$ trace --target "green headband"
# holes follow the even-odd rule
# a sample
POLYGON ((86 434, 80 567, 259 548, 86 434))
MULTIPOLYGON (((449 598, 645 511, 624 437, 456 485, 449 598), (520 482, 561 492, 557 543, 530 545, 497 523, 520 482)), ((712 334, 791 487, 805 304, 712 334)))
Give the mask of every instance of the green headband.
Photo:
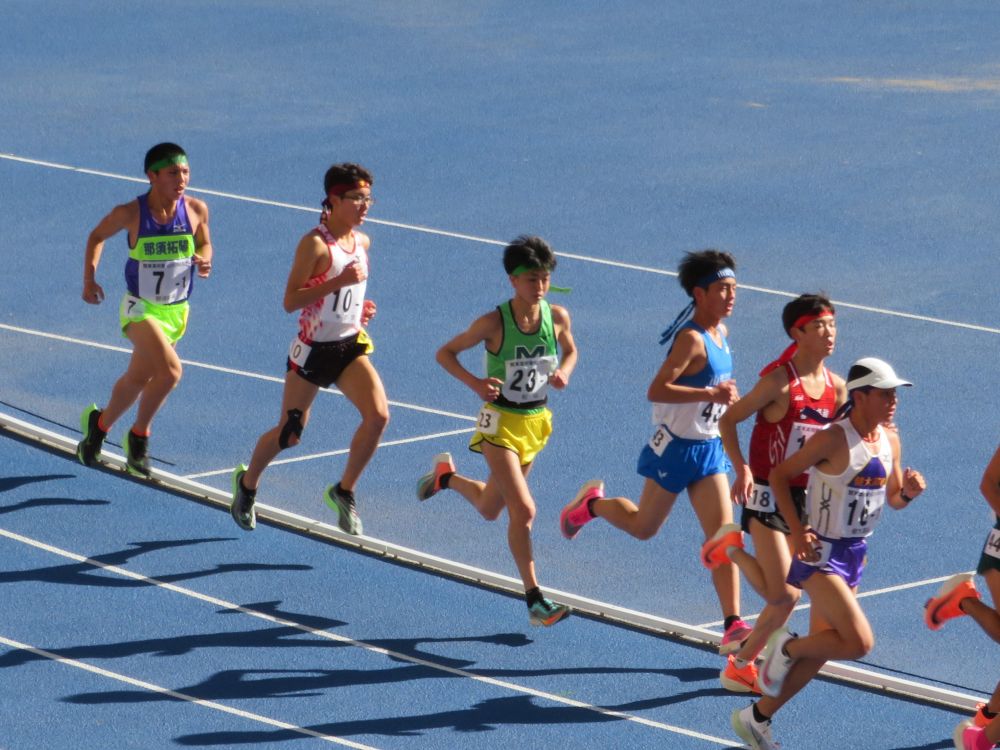
MULTIPOLYGON (((551 273, 551 269, 539 266, 530 267, 523 265, 519 265, 509 274, 512 276, 517 276, 527 272, 536 271, 543 271, 551 273)), ((570 293, 572 288, 552 285, 550 283, 550 291, 558 293, 570 293)))
POLYGON ((147 170, 155 172, 172 165, 187 165, 188 161, 185 154, 177 154, 172 156, 166 157, 152 164, 147 170))

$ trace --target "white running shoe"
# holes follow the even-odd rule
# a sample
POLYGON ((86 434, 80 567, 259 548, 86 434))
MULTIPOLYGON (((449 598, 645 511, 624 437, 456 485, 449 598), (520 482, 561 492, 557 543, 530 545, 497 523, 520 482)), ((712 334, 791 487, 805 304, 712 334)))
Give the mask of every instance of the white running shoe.
POLYGON ((773 633, 768 640, 765 651, 764 661, 760 668, 758 677, 759 685, 763 694, 770 697, 777 697, 781 690, 785 677, 795 660, 785 655, 784 648, 790 641, 798 637, 796 634, 790 632, 787 627, 782 627, 773 633))
POLYGON ((780 744, 775 741, 771 734, 771 721, 757 722, 753 715, 753 703, 746 708, 734 711, 731 716, 731 725, 736 734, 753 750, 780 750, 780 744))

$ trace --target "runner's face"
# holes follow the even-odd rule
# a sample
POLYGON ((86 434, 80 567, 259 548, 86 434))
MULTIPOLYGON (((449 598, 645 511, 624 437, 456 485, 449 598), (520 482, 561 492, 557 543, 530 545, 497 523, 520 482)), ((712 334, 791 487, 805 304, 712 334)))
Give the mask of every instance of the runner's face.
POLYGON ((803 328, 798 329, 799 335, 795 337, 800 348, 808 352, 824 357, 829 356, 834 351, 837 331, 835 318, 831 316, 819 318, 810 322, 803 328))
POLYGON ((355 226, 361 225, 367 216, 368 210, 373 201, 370 188, 360 188, 351 191, 340 197, 333 195, 328 196, 332 207, 331 215, 341 222, 355 226))
POLYGON ((895 388, 885 389, 873 388, 867 392, 862 394, 864 401, 865 414, 873 421, 879 424, 892 423, 897 405, 897 392, 895 388))
POLYGON ((535 304, 545 297, 550 287, 550 272, 541 269, 524 272, 516 276, 510 276, 511 283, 518 298, 531 304, 535 304))
POLYGON ((737 284, 735 279, 730 277, 712 282, 703 292, 703 297, 706 311, 711 317, 721 319, 731 316, 735 301, 737 284))
POLYGON ((151 189, 161 197, 176 200, 182 196, 190 180, 190 167, 186 164, 173 164, 156 172, 148 171, 147 175, 150 181, 151 189))

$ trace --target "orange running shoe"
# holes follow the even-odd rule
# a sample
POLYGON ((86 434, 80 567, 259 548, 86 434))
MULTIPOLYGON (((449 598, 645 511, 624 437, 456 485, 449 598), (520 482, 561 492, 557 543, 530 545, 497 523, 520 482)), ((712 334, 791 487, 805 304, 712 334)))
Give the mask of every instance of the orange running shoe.
POLYGON ((757 684, 757 670, 755 665, 752 661, 742 668, 738 668, 735 664, 735 654, 729 654, 726 666, 720 673, 720 681, 724 689, 734 692, 743 693, 753 693, 760 694, 761 692, 757 684))
POLYGON ((928 600, 925 606, 924 621, 931 630, 939 630, 947 620, 962 616, 965 614, 960 608, 961 601, 967 598, 980 599, 980 595, 976 590, 972 579, 974 575, 967 573, 954 575, 943 583, 937 595, 928 600))
POLYGON ((737 547, 741 549, 744 547, 742 531, 740 525, 733 523, 724 525, 710 538, 703 544, 701 551, 701 561, 706 568, 713 570, 725 563, 730 562, 727 552, 728 547, 737 547))

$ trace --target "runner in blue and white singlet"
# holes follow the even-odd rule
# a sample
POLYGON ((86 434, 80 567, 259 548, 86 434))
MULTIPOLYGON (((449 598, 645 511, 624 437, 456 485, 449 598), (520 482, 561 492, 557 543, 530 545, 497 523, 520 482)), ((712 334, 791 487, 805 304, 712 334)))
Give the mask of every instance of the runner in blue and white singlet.
MULTIPOLYGON (((693 440, 708 440, 719 436, 718 422, 726 409, 726 405, 705 401, 688 403, 655 403, 652 408, 653 424, 665 426, 673 436, 693 440)), ((680 376, 675 380, 676 385, 698 388, 710 387, 731 379, 733 366, 731 352, 726 337, 720 332, 721 343, 716 343, 715 339, 703 328, 693 321, 689 321, 682 327, 693 329, 699 333, 704 343, 707 359, 705 367, 694 375, 680 376)))

